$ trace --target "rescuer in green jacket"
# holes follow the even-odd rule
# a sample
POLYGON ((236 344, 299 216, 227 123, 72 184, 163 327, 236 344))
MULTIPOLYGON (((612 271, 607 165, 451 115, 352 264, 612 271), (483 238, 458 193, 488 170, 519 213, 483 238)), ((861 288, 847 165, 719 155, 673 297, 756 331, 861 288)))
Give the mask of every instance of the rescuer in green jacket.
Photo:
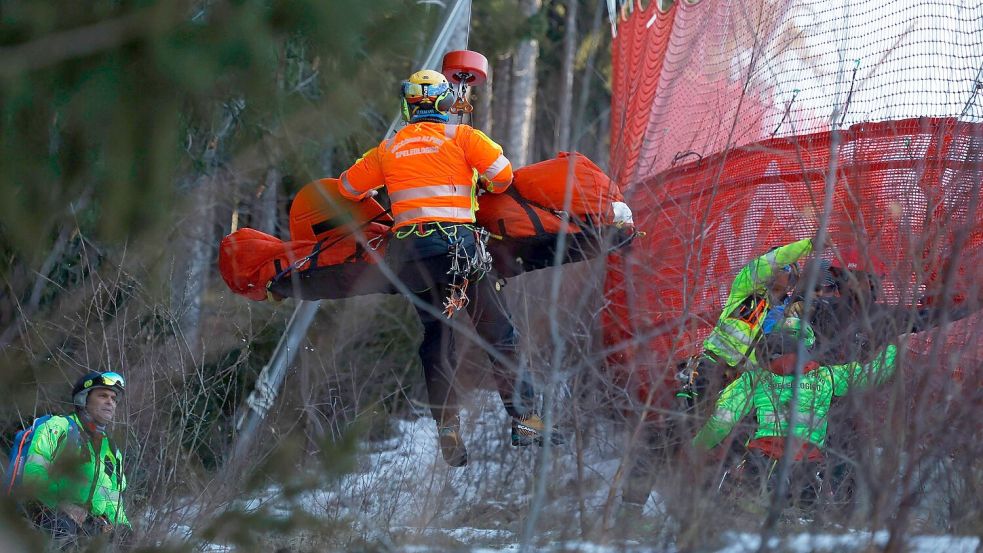
POLYGON ((121 496, 126 486, 121 451, 114 446, 107 433, 107 426, 113 421, 117 404, 124 390, 123 376, 113 372, 91 372, 79 379, 72 391, 75 413, 63 416, 52 416, 36 429, 23 470, 23 492, 29 499, 25 506, 34 523, 49 533, 60 547, 65 548, 75 545, 80 537, 103 534, 121 537, 130 527, 121 496))
POLYGON ((752 463, 746 468, 768 474, 787 449, 793 456, 793 460, 809 468, 801 472, 818 475, 820 471, 817 467, 824 459, 823 448, 826 442, 827 418, 834 397, 842 396, 854 389, 883 383, 893 375, 896 365, 897 347, 889 344, 867 364, 856 362, 837 365, 821 366, 815 361, 805 360, 798 383, 797 404, 792 406, 798 343, 801 338, 808 351, 815 343, 815 336, 811 328, 794 318, 784 321, 780 329, 767 337, 756 350, 762 368, 745 372, 725 388, 717 400, 714 413, 692 441, 695 447, 708 450, 723 441, 743 417, 753 411, 758 426, 747 446, 752 463), (795 416, 792 443, 788 443, 790 415, 794 410, 795 416))
POLYGON ((795 284, 798 273, 797 261, 813 251, 813 239, 803 239, 774 249, 750 262, 739 271, 733 282, 718 321, 703 345, 705 350, 695 363, 680 373, 679 378, 684 384, 679 394, 691 403, 698 396, 702 395, 708 386, 708 380, 712 381, 711 389, 716 389, 755 362, 754 349, 762 334, 762 326, 771 308, 780 304, 795 284))

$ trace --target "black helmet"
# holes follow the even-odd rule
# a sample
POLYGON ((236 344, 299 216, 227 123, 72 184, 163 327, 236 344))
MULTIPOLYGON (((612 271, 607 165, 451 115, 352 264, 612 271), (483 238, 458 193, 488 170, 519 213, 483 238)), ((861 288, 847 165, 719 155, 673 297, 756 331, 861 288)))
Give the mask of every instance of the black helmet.
POLYGON ((105 372, 101 372, 93 371, 86 374, 79 379, 75 384, 72 390, 72 396, 74 404, 79 407, 85 407, 88 393, 94 389, 101 388, 111 389, 121 396, 124 392, 125 382, 123 376, 118 373, 109 371, 105 372))
POLYGON ((816 344, 815 333, 811 326, 807 324, 799 318, 789 317, 777 326, 760 344, 761 353, 769 360, 777 358, 790 353, 797 353, 800 340, 804 343, 805 349, 808 353, 816 344))

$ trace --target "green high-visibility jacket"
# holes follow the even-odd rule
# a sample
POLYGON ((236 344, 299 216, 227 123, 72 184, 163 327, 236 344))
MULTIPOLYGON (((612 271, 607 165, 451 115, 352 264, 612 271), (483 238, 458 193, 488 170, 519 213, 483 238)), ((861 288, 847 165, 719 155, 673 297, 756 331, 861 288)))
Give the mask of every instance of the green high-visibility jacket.
POLYGON ((76 414, 65 416, 53 416, 37 429, 24 466, 23 485, 27 493, 49 508, 56 509, 60 504, 67 503, 84 506, 93 517, 104 516, 112 524, 130 525, 122 504, 122 493, 126 487, 126 481, 123 471, 121 452, 112 446, 108 437, 101 433, 91 437, 76 414), (80 438, 83 443, 79 444, 69 433, 69 418, 77 425, 80 438))
POLYGON ((715 327, 704 343, 704 350, 708 351, 731 367, 737 367, 746 360, 755 363, 753 345, 761 334, 761 326, 771 307, 767 286, 776 271, 798 260, 813 251, 812 239, 803 239, 778 248, 753 260, 741 269, 733 282, 722 312, 715 327))
MULTIPOLYGON (((724 389, 716 403, 715 412, 692 441, 695 446, 710 449, 724 439, 738 422, 753 409, 757 422, 757 430, 751 440, 772 437, 787 438, 793 391, 794 375, 779 375, 763 369, 757 369, 743 374, 724 389)), ((827 428, 827 417, 833 397, 845 395, 851 388, 883 383, 895 372, 897 348, 891 344, 866 365, 857 362, 840 365, 820 366, 802 375, 798 384, 799 392, 793 437, 811 443, 820 449, 825 443, 827 428)))

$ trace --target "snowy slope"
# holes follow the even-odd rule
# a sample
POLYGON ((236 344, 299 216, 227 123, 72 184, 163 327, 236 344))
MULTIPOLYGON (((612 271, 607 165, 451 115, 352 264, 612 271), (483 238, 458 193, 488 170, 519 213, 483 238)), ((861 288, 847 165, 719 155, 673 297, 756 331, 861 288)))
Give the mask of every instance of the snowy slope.
MULTIPOLYGON (((361 543, 379 544, 387 550, 421 553, 444 551, 502 552, 657 553, 676 551, 670 537, 657 544, 637 538, 627 541, 598 531, 598 523, 610 498, 614 507, 621 500, 612 485, 620 462, 620 435, 607 429, 610 440, 594 438, 583 454, 583 486, 577 487, 578 465, 569 445, 555 448, 548 464, 537 465, 538 448, 512 448, 508 443, 508 422, 495 394, 476 394, 477 404, 465 412, 463 428, 470 454, 469 466, 453 470, 444 464, 437 449, 435 426, 428 416, 392 422, 395 437, 384 442, 364 444, 354 471, 328 487, 303 494, 298 501, 309 515, 335 521, 350 521, 352 536, 361 543), (526 534, 530 506, 535 498, 535 479, 541 472, 548 483, 535 533, 526 534), (582 509, 589 524, 591 541, 583 541, 579 516, 582 509)), ((806 553, 869 551, 888 542, 887 532, 808 533, 799 528, 771 541, 775 550, 806 553)), ((972 553, 982 546, 978 537, 938 536, 914 536, 906 542, 907 551, 919 553, 972 553)), ((712 528, 707 531, 719 533, 718 553, 749 553, 757 550, 761 537, 751 532, 712 528)), ((642 526, 666 527, 669 518, 654 492, 645 510, 642 526)), ((248 501, 246 510, 264 507, 270 511, 288 513, 278 490, 270 489, 266 495, 248 501)), ((234 549, 211 543, 203 550, 215 553, 234 549)), ((599 427, 592 434, 605 436, 599 427)))

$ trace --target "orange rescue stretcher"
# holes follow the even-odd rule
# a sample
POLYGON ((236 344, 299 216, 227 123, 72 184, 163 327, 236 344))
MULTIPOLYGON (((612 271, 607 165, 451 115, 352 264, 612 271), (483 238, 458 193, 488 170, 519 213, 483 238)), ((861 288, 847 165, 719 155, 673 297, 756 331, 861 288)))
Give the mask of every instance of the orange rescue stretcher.
MULTIPOLYGON (((289 214, 290 240, 286 241, 246 227, 224 237, 220 245, 219 270, 231 291, 257 301, 287 297, 307 300, 332 299, 396 291, 379 269, 393 221, 381 204, 371 197, 355 203, 339 195, 337 179, 325 178, 308 184, 294 197, 289 214)), ((591 259, 627 245, 635 235, 630 220, 619 220, 616 205, 625 203, 619 188, 595 163, 579 153, 560 153, 557 157, 516 170, 512 186, 503 194, 482 194, 478 199, 477 224, 491 233, 488 245, 498 277, 508 277, 555 265, 561 234, 565 235, 559 258, 562 264, 591 259)))

